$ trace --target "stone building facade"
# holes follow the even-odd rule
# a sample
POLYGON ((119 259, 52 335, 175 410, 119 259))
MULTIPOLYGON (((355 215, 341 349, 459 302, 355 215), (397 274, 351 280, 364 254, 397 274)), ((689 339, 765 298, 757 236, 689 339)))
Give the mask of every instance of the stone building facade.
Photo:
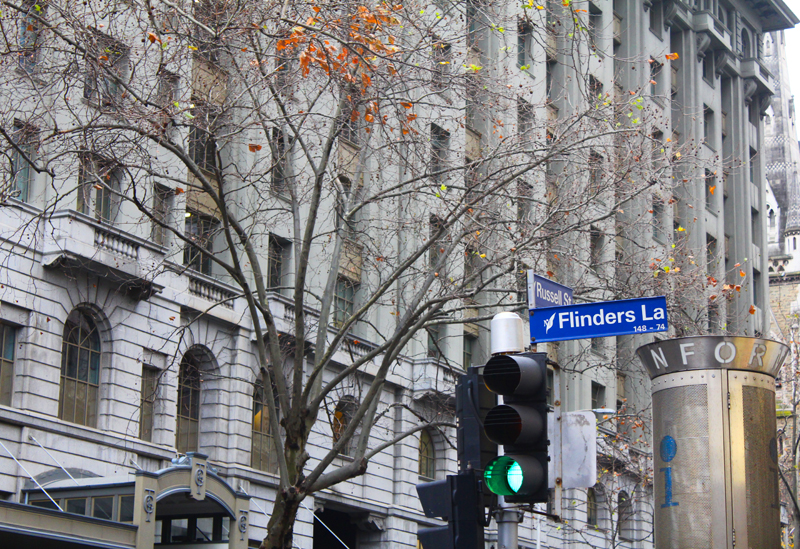
MULTIPOLYGON (((0 282, 0 443, 0 531, 18 543, 46 539, 55 544, 136 548, 203 541, 234 547, 255 546, 263 537, 278 486, 268 430, 264 429, 264 390, 259 385, 252 324, 244 313, 244 298, 222 271, 159 230, 156 222, 104 192, 105 183, 84 185, 87 159, 75 151, 26 149, 25 140, 5 150, 14 174, 0 211, 0 237, 4 252, 0 282), (25 154, 63 156, 66 169, 56 173, 25 171, 25 154)), ((766 178, 764 114, 775 91, 764 48, 764 36, 799 22, 780 0, 754 2, 717 0, 595 0, 574 14, 592 32, 584 81, 564 67, 571 52, 567 33, 543 31, 536 41, 523 25, 496 33, 479 2, 461 4, 465 17, 452 32, 480 65, 505 64, 514 68, 508 87, 528 85, 539 119, 568 119, 586 99, 585 81, 592 82, 591 92, 641 96, 657 122, 644 133, 665 147, 686 146, 701 166, 665 173, 652 192, 630 199, 585 234, 571 235, 561 245, 574 251, 574 262, 553 267, 561 283, 591 288, 589 299, 615 299, 609 280, 625 285, 627 258, 668 257, 676 241, 691 252, 686 271, 733 285, 748 280, 723 306, 711 301, 708 287, 672 298, 694 319, 685 332, 759 334, 769 333, 766 178), (629 227, 646 217, 646 229, 617 235, 617 227, 629 227)), ((559 398, 566 410, 598 409, 601 483, 590 490, 568 490, 563 496, 564 524, 527 513, 520 527, 520 547, 652 547, 652 468, 648 436, 635 423, 646 420, 650 401, 649 380, 633 357, 633 350, 653 336, 628 336, 548 345, 546 350, 566 369, 559 398)), ((294 542, 301 549, 415 547, 417 529, 439 523, 423 516, 413 487, 422 480, 439 479, 456 469, 456 451, 440 433, 423 431, 377 453, 365 474, 308 497, 298 516, 294 542)), ((476 323, 443 327, 440 347, 420 335, 411 341, 387 379, 379 400, 396 411, 374 436, 376 445, 413 426, 436 402, 449 400, 456 374, 444 362, 475 366, 487 358, 488 333, 476 323)), ((443 128, 453 148, 471 150, 496 143, 492 114, 521 127, 527 111, 501 104, 495 113, 474 96, 465 102, 466 123, 443 128)), ((175 181, 148 194, 161 223, 184 223, 201 240, 214 211, 198 194, 176 190, 175 181)), ((21 55, 20 66, 3 66, 6 103, 23 106, 4 118, 8 132, 25 128, 32 115, 24 106, 41 83, 19 77, 32 58, 21 55)), ((389 306, 333 357, 338 366, 368 355, 391 320, 389 306)), ((288 228, 277 226, 264 244, 279 287, 295 270, 288 228)), ((321 460, 351 404, 344 394, 330 422, 319 422, 311 436, 311 463, 321 460)), ((285 291, 270 293, 270 307, 280 333, 292 333, 296 309, 285 291)), ((219 90, 213 76, 201 64, 174 69, 181 79, 203 88, 208 104, 219 90)), ((551 27, 563 19, 562 2, 543 3, 551 27)), ((512 22, 524 12, 517 2, 492 7, 512 22)), ((377 276, 354 259, 343 278, 377 276)), ((229 152, 231 165, 246 164, 246 144, 229 152)), ((100 89, 96 77, 81 108, 91 109, 100 89)), ((329 199, 322 214, 333 228, 337 203, 329 199)), ((357 297, 343 289, 336 297, 351 310, 357 297)), ((38 23, 22 18, 19 41, 38 23)), ((487 547, 497 544, 494 524, 487 531, 487 547)), ((113 57, 116 45, 106 45, 102 57, 113 57)), ((324 291, 321 272, 312 289, 324 291)), ((345 451, 333 465, 352 461, 345 451)), ((91 171, 116 176, 94 164, 91 171)), ((71 109, 66 98, 55 109, 71 109)), ((372 211, 375 220, 389 213, 372 211)))

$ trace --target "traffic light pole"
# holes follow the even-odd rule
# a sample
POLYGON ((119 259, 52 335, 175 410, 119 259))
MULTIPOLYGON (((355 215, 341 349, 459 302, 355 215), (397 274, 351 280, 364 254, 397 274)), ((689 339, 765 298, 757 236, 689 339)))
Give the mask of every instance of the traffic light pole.
POLYGON ((498 549, 518 549, 518 526, 522 515, 515 505, 506 503, 503 496, 498 496, 498 500, 499 508, 496 512, 495 517, 498 527, 498 549))

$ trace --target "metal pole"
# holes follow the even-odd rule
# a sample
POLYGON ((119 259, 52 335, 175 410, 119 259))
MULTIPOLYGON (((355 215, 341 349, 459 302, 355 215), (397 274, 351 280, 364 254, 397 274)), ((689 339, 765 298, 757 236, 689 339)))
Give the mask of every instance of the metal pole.
POLYGON ((518 549, 518 529, 520 514, 518 510, 512 505, 505 503, 503 496, 498 496, 499 509, 496 513, 496 520, 498 524, 498 549, 518 549))

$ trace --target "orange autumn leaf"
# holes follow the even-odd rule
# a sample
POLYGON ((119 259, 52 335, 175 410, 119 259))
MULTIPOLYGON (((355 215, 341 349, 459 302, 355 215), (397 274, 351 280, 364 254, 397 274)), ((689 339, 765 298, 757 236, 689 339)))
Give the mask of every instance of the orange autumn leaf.
POLYGON ((551 271, 547 271, 546 273, 549 278, 553 278, 555 275, 556 274, 551 271))
POLYGON ((372 114, 367 113, 366 115, 365 113, 365 120, 368 122, 373 122, 374 120, 374 118, 372 114))
POLYGON ((676 52, 672 52, 674 53, 669 53, 665 55, 665 58, 669 60, 676 60, 679 58, 679 54, 676 52))
POLYGON ((183 188, 179 187, 176 187, 175 192, 175 194, 181 194, 185 192, 183 188))
POLYGON ((733 266, 736 267, 740 267, 741 265, 741 263, 737 263, 733 266))
POLYGON ((746 275, 746 273, 742 270, 740 270, 739 273, 741 277, 745 277, 746 275))
POLYGON ((713 196, 716 188, 716 186, 710 186, 709 189, 710 194, 713 196))
POLYGON ((756 309, 754 305, 751 305, 749 311, 750 315, 755 314, 756 309))
POLYGON ((735 285, 734 288, 737 292, 740 292, 741 290, 741 285, 735 285))
POLYGON ((261 150, 262 148, 262 146, 257 144, 249 144, 248 149, 249 147, 250 152, 256 152, 261 150))
POLYGON ((155 34, 151 32, 152 33, 148 33, 148 38, 151 43, 153 43, 157 41, 160 43, 161 43, 161 41, 155 34))
POLYGON ((321 10, 321 8, 317 6, 315 6, 312 8, 315 13, 319 13, 321 10))

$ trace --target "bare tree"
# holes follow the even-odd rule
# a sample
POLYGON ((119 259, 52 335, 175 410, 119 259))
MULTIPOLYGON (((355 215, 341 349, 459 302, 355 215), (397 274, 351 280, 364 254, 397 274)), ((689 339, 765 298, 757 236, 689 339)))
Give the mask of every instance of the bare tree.
POLYGON ((7 207, 21 198, 42 208, 26 227, 48 232, 55 212, 72 208, 108 227, 144 236, 163 248, 163 255, 146 268, 154 285, 165 271, 190 274, 216 308, 243 302, 239 315, 253 331, 253 351, 262 381, 256 390, 268 416, 269 453, 281 480, 262 548, 290 548, 298 508, 306 496, 363 474, 374 456, 406 437, 431 426, 450 432, 452 411, 421 416, 416 427, 377 438, 376 429, 390 413, 380 396, 399 359, 421 347, 444 368, 459 369, 442 351, 449 339, 460 340, 463 324, 479 323, 501 310, 526 308, 520 278, 529 267, 571 284, 581 300, 647 295, 675 284, 684 263, 683 283, 707 288, 709 280, 688 264, 694 251, 681 245, 670 224, 676 169, 696 170, 692 146, 669 141, 655 129, 663 122, 645 98, 649 90, 606 89, 590 73, 588 59, 595 55, 585 14, 566 4, 549 13, 529 6, 520 20, 487 3, 448 4, 433 12, 415 4, 277 2, 134 0, 124 4, 3 2, 16 16, 2 21, 7 41, 0 47, 8 62, 3 72, 2 150, 9 169, 4 188, 7 207), (535 79, 518 88, 509 84, 512 73, 531 70, 524 44, 517 53, 509 30, 516 26, 521 43, 551 48, 551 36, 559 35, 558 52, 548 53, 546 94, 538 93, 535 79), (330 432, 329 449, 312 459, 307 445, 312 432, 330 432), (39 173, 48 184, 21 190, 19 166, 39 173), (507 58, 487 59, 480 46, 489 39, 503 42, 507 58), (641 245, 640 234, 659 230, 672 248, 641 245), (640 244, 631 258, 616 254, 618 236, 640 244), (651 216, 624 215, 652 201, 651 216), (291 310, 291 324, 275 318, 277 308, 291 310), (344 365, 333 358, 343 350, 351 359, 344 365), (354 459, 333 466, 342 452, 354 459))

